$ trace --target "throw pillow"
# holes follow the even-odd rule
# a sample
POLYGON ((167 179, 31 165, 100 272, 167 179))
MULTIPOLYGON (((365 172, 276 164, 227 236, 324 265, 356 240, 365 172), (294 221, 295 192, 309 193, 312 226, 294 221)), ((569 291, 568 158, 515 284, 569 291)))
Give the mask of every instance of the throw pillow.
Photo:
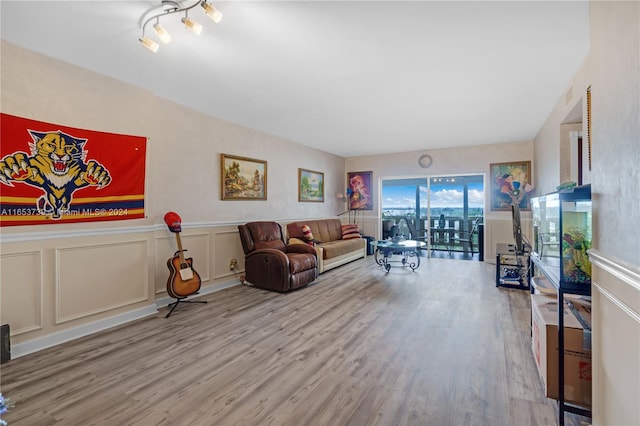
POLYGON ((349 224, 345 225, 341 225, 342 237, 343 240, 350 239, 361 238, 360 232, 357 224, 349 224))
POLYGON ((309 245, 313 246, 314 244, 314 239, 313 234, 309 226, 305 224, 305 225, 302 226, 303 237, 309 245))

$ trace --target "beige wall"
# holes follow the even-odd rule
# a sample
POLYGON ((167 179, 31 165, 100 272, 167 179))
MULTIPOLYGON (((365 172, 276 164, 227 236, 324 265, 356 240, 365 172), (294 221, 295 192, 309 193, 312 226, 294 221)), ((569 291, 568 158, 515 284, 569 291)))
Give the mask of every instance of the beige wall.
POLYGON ((639 62, 640 40, 638 2, 595 2, 590 3, 591 49, 589 56, 570 84, 573 95, 568 100, 564 93, 535 139, 535 173, 538 193, 553 192, 567 174, 560 170, 562 145, 561 140, 563 123, 568 121, 576 104, 582 103, 584 119, 582 129, 586 139, 586 90, 591 85, 592 97, 592 170, 587 181, 591 182, 594 201, 594 245, 606 254, 635 265, 640 264, 640 240, 631 230, 640 229, 640 216, 637 212, 640 198, 640 100, 640 67, 639 62))
MULTIPOLYGON (((550 192, 560 183, 563 173, 559 159, 561 151, 561 124, 568 122, 573 108, 581 102, 586 117, 585 91, 591 85, 592 97, 592 169, 589 179, 592 186, 593 210, 593 248, 590 252, 593 264, 592 296, 593 300, 593 424, 598 425, 636 425, 640 424, 640 290, 640 212, 638 208, 640 197, 640 75, 640 2, 592 1, 590 5, 591 50, 588 58, 571 83, 574 96, 567 99, 564 93, 535 140, 535 168, 542 192, 550 192)), ((586 135, 586 120, 583 120, 583 134, 586 135)))
POLYGON ((591 40, 593 111, 593 191, 596 197, 594 221, 595 226, 594 239, 598 249, 607 254, 635 265, 640 265, 640 240, 636 232, 640 227, 640 149, 640 2, 591 2, 591 40))
MULTIPOLYGON (((497 243, 513 243, 511 212, 490 211, 488 198, 490 179, 489 172, 490 164, 513 161, 531 161, 533 157, 533 141, 519 142, 434 150, 347 158, 346 163, 347 172, 356 171, 373 171, 374 210, 365 212, 363 220, 367 234, 379 236, 381 232, 380 228, 379 213, 380 179, 473 174, 485 175, 485 261, 495 263, 495 248, 497 243), (427 170, 418 166, 418 158, 427 152, 433 159, 432 165, 427 170)), ((526 236, 530 237, 531 212, 523 211, 521 215, 523 230, 526 236)), ((533 173, 533 183, 536 187, 537 177, 533 173)))
POLYGON ((640 227, 640 57, 640 2, 630 2, 591 2, 591 49, 593 77, 592 82, 593 142, 594 246, 603 257, 595 257, 593 282, 594 324, 594 361, 597 367, 593 373, 595 394, 594 425, 640 425, 640 296, 640 239, 637 234, 640 227))
POLYGON ((243 256, 236 225, 253 220, 278 220, 282 222, 304 218, 333 217, 345 208, 333 195, 343 191, 345 171, 343 158, 214 118, 157 97, 149 92, 21 48, 3 41, 1 45, 1 112, 52 123, 88 129, 148 137, 145 212, 147 218, 127 221, 11 227, 2 228, 0 264, 0 322, 11 324, 13 357, 118 323, 156 312, 156 302, 165 304, 165 287, 169 272, 165 262, 176 251, 176 240, 161 220, 167 211, 177 211, 183 219, 182 241, 203 281, 203 293, 240 282, 228 269, 230 259, 237 258, 243 268, 243 256), (220 201, 220 152, 268 161, 268 201, 220 201), (298 203, 298 167, 325 172, 325 201, 321 203, 298 203))

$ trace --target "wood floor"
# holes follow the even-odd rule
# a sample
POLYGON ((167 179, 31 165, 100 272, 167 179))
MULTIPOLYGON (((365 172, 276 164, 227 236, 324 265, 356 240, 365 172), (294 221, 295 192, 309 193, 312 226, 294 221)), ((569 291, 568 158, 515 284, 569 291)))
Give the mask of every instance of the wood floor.
MULTIPOLYGON (((481 425, 556 425, 556 402, 545 398, 530 349, 530 316, 528 291, 495 288, 493 264, 450 259, 424 259, 417 272, 393 268, 388 274, 369 257, 324 273, 313 286, 284 295, 240 285, 205 296, 208 304, 182 305, 166 320, 166 309, 154 316, 14 360, 1 367, 2 393, 16 404, 4 418, 11 426, 82 425, 481 425)), ((585 420, 567 416, 567 424, 586 424, 585 420)))

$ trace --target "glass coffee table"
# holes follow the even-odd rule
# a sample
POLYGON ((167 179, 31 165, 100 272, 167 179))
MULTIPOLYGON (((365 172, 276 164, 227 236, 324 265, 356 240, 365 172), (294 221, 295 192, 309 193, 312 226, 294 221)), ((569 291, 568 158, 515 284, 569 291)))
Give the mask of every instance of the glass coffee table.
POLYGON ((374 258, 377 264, 384 267, 388 273, 392 266, 401 267, 408 267, 413 271, 420 266, 420 249, 425 248, 426 244, 425 242, 410 240, 395 240, 391 239, 382 241, 372 241, 371 244, 375 249, 374 258))

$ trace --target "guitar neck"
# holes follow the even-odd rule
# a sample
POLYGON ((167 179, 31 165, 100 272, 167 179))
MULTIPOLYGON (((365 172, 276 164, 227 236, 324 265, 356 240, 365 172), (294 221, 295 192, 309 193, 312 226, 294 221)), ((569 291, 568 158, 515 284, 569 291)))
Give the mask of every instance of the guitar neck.
POLYGON ((175 232, 178 250, 180 261, 180 266, 182 267, 186 265, 186 263, 183 250, 181 241, 180 234, 179 232, 175 232))

